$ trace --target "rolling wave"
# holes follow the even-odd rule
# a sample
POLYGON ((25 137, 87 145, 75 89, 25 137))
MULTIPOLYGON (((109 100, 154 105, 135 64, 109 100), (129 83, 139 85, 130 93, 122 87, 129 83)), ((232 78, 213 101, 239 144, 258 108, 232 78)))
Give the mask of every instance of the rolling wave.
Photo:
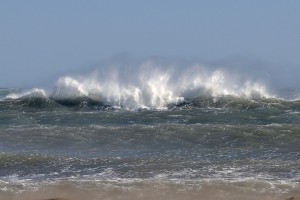
POLYGON ((222 109, 231 108, 243 110, 251 109, 270 108, 287 109, 300 110, 300 100, 286 100, 278 98, 271 98, 263 97, 258 99, 248 98, 233 95, 211 96, 203 94, 187 100, 183 97, 177 101, 166 101, 158 105, 158 107, 152 106, 145 106, 148 104, 136 104, 136 101, 126 99, 117 101, 124 101, 111 104, 105 100, 99 99, 95 99, 87 95, 82 95, 66 98, 57 98, 54 96, 43 96, 32 94, 18 97, 19 98, 5 98, 0 101, 0 108, 4 110, 24 108, 53 109, 62 107, 79 109, 86 108, 93 110, 122 109, 129 110, 152 109, 181 109, 204 108, 220 108, 222 109))
POLYGON ((250 77, 245 79, 245 75, 239 75, 226 70, 218 69, 211 70, 207 67, 197 65, 185 68, 180 68, 161 66, 149 62, 145 62, 140 66, 136 68, 129 68, 125 70, 120 67, 114 68, 108 70, 96 71, 90 75, 84 76, 70 76, 60 77, 56 83, 54 89, 48 93, 42 89, 34 89, 27 91, 12 89, 2 89, 0 93, 1 102, 0 106, 7 109, 15 106, 42 107, 51 107, 61 106, 81 108, 84 107, 95 109, 106 109, 108 108, 130 110, 149 109, 164 109, 190 107, 234 108, 243 109, 272 107, 292 109, 299 108, 299 100, 284 99, 277 95, 272 95, 262 81, 253 81, 250 77))

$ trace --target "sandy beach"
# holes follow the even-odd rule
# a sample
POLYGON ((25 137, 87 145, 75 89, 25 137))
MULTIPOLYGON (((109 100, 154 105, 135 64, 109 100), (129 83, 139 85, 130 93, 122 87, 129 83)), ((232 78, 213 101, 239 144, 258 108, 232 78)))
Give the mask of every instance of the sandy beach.
POLYGON ((203 185, 202 187, 191 187, 180 185, 147 185, 143 185, 125 188, 84 188, 78 188, 67 186, 52 187, 46 188, 36 191, 28 191, 17 194, 7 193, 6 195, 0 194, 1 199, 6 200, 88 200, 136 200, 140 199, 149 200, 193 200, 197 199, 204 200, 277 200, 300 200, 299 191, 292 191, 286 194, 254 191, 250 189, 242 188, 238 188, 230 186, 203 185))

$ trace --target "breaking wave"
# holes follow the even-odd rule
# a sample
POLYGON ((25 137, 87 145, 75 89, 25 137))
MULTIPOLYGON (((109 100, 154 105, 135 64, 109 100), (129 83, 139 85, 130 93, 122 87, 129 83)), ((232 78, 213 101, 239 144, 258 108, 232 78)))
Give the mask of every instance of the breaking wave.
POLYGON ((65 76, 58 79, 53 90, 47 93, 42 89, 35 89, 28 91, 14 91, 10 92, 2 90, 2 99, 1 104, 9 105, 13 104, 31 106, 41 106, 57 104, 65 106, 104 108, 110 107, 116 109, 134 110, 143 109, 166 109, 174 107, 190 106, 199 107, 232 107, 244 109, 271 106, 283 107, 286 106, 299 107, 299 101, 289 101, 277 98, 269 92, 263 81, 254 81, 250 78, 246 79, 242 76, 223 69, 211 69, 208 67, 200 65, 196 65, 185 67, 163 66, 148 60, 137 67, 129 67, 125 69, 119 66, 95 71, 89 75, 83 76, 65 76))

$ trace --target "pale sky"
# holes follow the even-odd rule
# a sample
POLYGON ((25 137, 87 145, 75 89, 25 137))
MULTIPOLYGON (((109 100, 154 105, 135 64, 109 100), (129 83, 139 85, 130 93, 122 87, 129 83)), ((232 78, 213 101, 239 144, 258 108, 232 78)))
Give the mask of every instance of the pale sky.
POLYGON ((50 0, 46 1, 34 0, 1 0, 0 8, 0 87, 30 87, 54 79, 73 70, 84 70, 92 65, 119 54, 126 54, 133 58, 141 59, 153 56, 168 57, 180 57, 184 59, 194 59, 212 62, 235 57, 244 57, 248 59, 259 59, 267 63, 286 68, 300 68, 299 54, 300 50, 300 0, 211 0, 207 1, 195 0, 153 0, 149 1, 137 0, 50 0))

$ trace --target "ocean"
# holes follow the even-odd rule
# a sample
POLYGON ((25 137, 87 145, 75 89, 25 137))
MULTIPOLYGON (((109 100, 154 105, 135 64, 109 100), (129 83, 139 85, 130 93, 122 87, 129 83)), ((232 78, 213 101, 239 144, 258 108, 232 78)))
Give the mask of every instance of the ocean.
POLYGON ((278 200, 300 195, 300 102, 297 88, 279 90, 273 96, 262 85, 255 82, 231 82, 220 70, 203 75, 189 73, 184 76, 172 76, 173 72, 154 71, 156 73, 144 73, 133 80, 126 76, 121 82, 114 76, 108 76, 105 80, 97 78, 76 78, 69 76, 61 77, 50 92, 45 89, 4 88, 0 89, 0 200, 38 200, 54 198, 63 198, 72 200, 91 199, 201 199, 205 200, 238 199, 271 199, 278 200))

